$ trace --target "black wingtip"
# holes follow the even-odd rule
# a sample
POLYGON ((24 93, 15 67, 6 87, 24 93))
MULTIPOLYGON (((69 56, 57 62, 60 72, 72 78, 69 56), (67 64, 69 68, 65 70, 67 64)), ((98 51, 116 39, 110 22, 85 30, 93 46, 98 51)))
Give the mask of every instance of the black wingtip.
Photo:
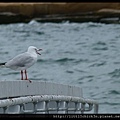
POLYGON ((0 63, 0 65, 5 65, 6 61, 5 63, 0 63))

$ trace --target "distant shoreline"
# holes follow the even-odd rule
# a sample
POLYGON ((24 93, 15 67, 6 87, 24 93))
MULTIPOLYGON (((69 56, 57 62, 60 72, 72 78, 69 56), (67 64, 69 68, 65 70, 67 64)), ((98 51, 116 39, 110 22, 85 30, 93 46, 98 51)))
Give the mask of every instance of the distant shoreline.
POLYGON ((86 21, 96 22, 119 23, 120 13, 120 3, 108 2, 103 3, 101 2, 95 2, 97 3, 91 2, 84 3, 82 2, 76 3, 72 3, 60 2, 62 3, 54 2, 48 2, 26 3, 19 2, 17 3, 13 3, 9 2, 11 3, 0 3, 0 24, 14 23, 19 22, 28 22, 32 19, 35 19, 41 22, 59 22, 63 20, 68 20, 72 22, 88 22, 86 21), (111 18, 113 19, 110 19, 111 18))

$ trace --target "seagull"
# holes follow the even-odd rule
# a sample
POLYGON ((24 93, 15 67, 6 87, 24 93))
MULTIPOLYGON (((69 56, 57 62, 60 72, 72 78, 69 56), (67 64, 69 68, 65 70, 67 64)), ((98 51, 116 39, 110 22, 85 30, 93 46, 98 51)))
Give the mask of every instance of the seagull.
POLYGON ((7 68, 14 69, 12 70, 17 70, 21 71, 21 80, 25 80, 29 80, 29 82, 32 82, 28 79, 26 68, 27 69, 37 62, 37 55, 41 55, 39 51, 43 50, 41 49, 39 49, 34 46, 29 46, 27 52, 22 53, 16 56, 12 59, 6 62, 2 63, 0 63, 0 66, 5 66, 7 68), (23 73, 25 75, 25 79, 23 77, 23 73))

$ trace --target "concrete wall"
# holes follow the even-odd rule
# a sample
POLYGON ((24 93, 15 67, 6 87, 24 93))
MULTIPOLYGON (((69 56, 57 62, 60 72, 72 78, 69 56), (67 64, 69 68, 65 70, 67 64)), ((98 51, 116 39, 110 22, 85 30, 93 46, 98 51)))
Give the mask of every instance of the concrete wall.
POLYGON ((0 3, 0 12, 11 12, 20 14, 28 16, 38 16, 46 14, 71 14, 83 12, 97 11, 101 9, 112 9, 119 10, 120 8, 120 3, 114 2, 116 3, 108 2, 109 3, 105 2, 95 2, 97 3, 91 2, 82 3, 84 2, 74 3, 73 2, 71 3, 62 2, 60 3, 56 2, 58 3, 52 2, 45 2, 29 3, 31 2, 27 3, 23 3, 17 2, 19 3, 0 3))
POLYGON ((60 2, 62 3, 54 2, 45 2, 29 3, 31 2, 25 3, 26 2, 22 3, 21 2, 15 3, 9 2, 11 3, 0 3, 0 24, 4 24, 15 23, 23 22, 27 23, 34 19, 39 22, 59 22, 68 20, 71 22, 94 22, 113 23, 119 23, 120 13, 120 3, 114 2, 116 3, 108 2, 109 3, 105 2, 85 2, 87 3, 80 2, 74 3, 60 2), (115 18, 111 20, 105 18, 115 18), (38 18, 40 19, 35 19, 38 18))
POLYGON ((82 97, 82 89, 79 87, 67 85, 60 84, 48 82, 34 80, 30 83, 29 81, 23 80, 15 80, 11 81, 0 81, 0 98, 4 98, 20 96, 33 95, 62 95, 78 97, 82 97))

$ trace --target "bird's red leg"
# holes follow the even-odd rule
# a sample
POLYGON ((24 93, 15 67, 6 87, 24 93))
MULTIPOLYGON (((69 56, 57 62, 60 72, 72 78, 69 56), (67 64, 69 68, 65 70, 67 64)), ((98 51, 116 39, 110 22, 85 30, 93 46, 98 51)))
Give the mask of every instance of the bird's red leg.
POLYGON ((25 72, 25 80, 28 80, 27 73, 26 69, 25 72))
POLYGON ((29 82, 31 82, 28 78, 26 69, 25 71, 25 80, 29 80, 29 82))
POLYGON ((23 71, 21 69, 21 80, 23 80, 23 71))

